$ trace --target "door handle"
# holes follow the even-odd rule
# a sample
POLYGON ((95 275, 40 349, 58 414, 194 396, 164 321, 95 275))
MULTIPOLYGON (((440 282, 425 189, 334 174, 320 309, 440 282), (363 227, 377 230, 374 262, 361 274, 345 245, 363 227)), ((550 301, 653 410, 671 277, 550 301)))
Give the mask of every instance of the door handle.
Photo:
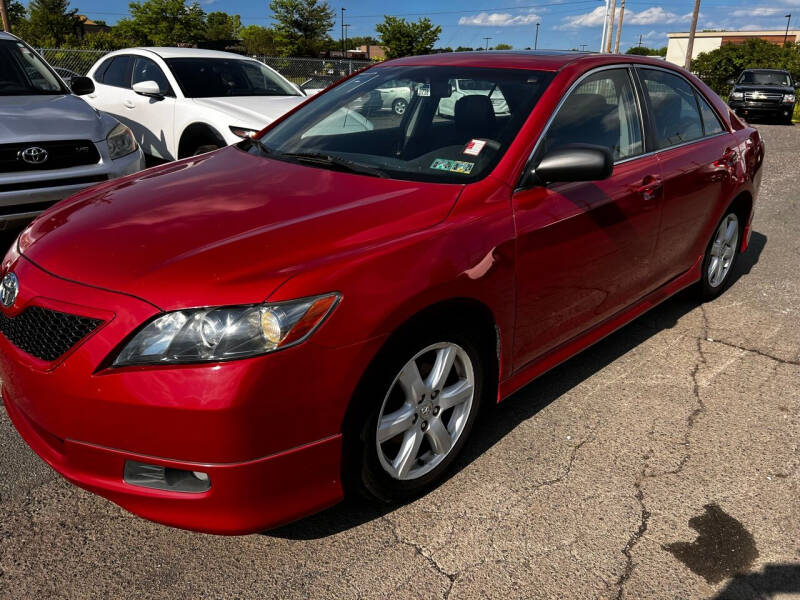
POLYGON ((643 180, 637 191, 646 202, 653 202, 660 196, 663 186, 660 176, 648 175, 643 180))
POLYGON ((135 104, 133 101, 129 100, 125 100, 124 102, 124 106, 131 109, 134 108, 135 108, 135 104))

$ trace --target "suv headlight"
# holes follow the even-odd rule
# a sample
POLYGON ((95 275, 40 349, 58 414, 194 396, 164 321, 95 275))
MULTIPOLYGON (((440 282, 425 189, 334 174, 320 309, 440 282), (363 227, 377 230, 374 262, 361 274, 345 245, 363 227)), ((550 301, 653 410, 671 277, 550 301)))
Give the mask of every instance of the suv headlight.
POLYGON ((131 130, 126 126, 120 123, 114 127, 108 135, 106 139, 108 146, 110 158, 113 160, 120 158, 137 150, 137 144, 135 138, 131 130))
POLYGON ((782 99, 783 103, 794 103, 796 99, 796 95, 794 94, 785 94, 782 99))
POLYGON ((730 94, 730 98, 733 100, 742 100, 744 96, 743 92, 739 91, 735 91, 730 94))
POLYGON ((113 366, 214 362, 256 356, 293 346, 304 341, 316 330, 332 311, 340 299, 339 294, 333 293, 294 301, 226 307, 181 310, 163 314, 149 323, 128 342, 113 362, 113 366))

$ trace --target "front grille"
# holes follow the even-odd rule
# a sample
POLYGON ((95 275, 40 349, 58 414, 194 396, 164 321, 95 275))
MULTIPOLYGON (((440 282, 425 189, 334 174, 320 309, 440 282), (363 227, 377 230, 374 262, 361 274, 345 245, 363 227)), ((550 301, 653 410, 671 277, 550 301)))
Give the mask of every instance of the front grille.
POLYGON ((105 175, 92 175, 90 176, 53 179, 5 184, 0 184, 0 192, 4 192, 45 189, 51 188, 72 186, 85 184, 88 186, 93 183, 97 183, 105 181, 109 178, 105 175))
POLYGON ((54 361, 61 357, 101 324, 101 320, 69 314, 34 306, 26 308, 18 316, 8 317, 0 312, 0 332, 13 344, 30 355, 48 362, 54 361))
POLYGON ((766 92, 745 92, 744 97, 745 101, 752 102, 770 104, 775 104, 781 102, 783 95, 782 93, 766 92))
POLYGON ((100 161, 100 156, 94 143, 87 140, 57 141, 0 144, 0 173, 63 169, 81 166, 96 164, 100 161), (32 164, 24 161, 21 157, 23 150, 35 147, 47 150, 47 160, 40 163, 32 164))

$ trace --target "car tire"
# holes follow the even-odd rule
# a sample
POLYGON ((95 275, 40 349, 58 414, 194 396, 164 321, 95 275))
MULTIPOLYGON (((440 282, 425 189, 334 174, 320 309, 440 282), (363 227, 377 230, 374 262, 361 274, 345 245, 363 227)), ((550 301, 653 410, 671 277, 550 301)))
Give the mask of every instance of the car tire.
POLYGON ((406 100, 402 98, 398 98, 393 101, 392 106, 392 111, 397 115, 402 115, 405 113, 408 104, 406 100))
POLYGON ((211 152, 220 148, 220 146, 216 144, 204 144, 199 146, 192 152, 192 156, 196 156, 211 152))
POLYGON ((702 263, 701 279, 699 285, 700 300, 705 301, 711 300, 722 294, 730 283, 736 264, 741 243, 742 225, 740 217, 733 207, 729 207, 718 224, 707 247, 702 263))
POLYGON ((482 406, 488 403, 487 392, 493 388, 489 383, 492 377, 488 353, 476 341, 480 337, 469 335, 463 328, 428 322, 426 326, 395 338, 370 367, 355 395, 344 434, 344 473, 346 490, 382 504, 404 502, 420 495, 439 484, 467 442, 482 406), (437 364, 445 363, 452 357, 450 369, 439 382, 433 382, 432 373, 437 364), (411 363, 415 364, 420 377, 414 378, 411 363), (465 393, 471 384, 471 394, 465 393))
POLYGON ((789 115, 785 116, 782 117, 781 122, 786 125, 793 125, 793 115, 791 112, 789 115))

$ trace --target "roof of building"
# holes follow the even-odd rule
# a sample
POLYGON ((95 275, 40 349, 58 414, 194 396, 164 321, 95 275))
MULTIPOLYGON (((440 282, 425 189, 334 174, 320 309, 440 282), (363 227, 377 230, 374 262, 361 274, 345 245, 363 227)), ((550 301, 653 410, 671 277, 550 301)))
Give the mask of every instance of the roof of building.
MULTIPOLYGON (((784 28, 780 30, 755 30, 733 31, 702 31, 696 32, 695 37, 699 38, 706 37, 750 37, 773 36, 783 36, 788 33, 784 28)), ((689 32, 673 32, 666 35, 670 38, 680 38, 689 36, 689 32)), ((789 29, 788 35, 793 36, 800 35, 800 30, 789 29)))

